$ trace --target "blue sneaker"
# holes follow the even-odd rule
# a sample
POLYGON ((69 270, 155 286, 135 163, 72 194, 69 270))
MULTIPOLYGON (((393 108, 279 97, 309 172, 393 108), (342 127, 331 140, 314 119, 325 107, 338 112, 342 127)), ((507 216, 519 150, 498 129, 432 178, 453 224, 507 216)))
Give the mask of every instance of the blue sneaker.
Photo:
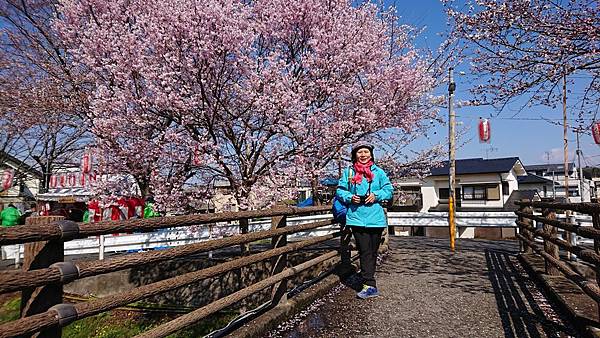
POLYGON ((367 285, 363 285, 363 289, 359 292, 357 293, 357 297, 363 299, 378 297, 379 295, 378 291, 376 287, 369 286, 367 285))

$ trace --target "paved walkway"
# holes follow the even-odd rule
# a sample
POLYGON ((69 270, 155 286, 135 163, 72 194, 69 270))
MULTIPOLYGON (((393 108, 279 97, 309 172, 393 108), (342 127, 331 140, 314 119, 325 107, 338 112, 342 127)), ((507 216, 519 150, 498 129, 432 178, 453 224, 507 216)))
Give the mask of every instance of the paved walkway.
POLYGON ((377 271, 378 286, 382 297, 366 300, 357 299, 351 285, 343 285, 333 290, 323 299, 316 302, 306 311, 280 326, 280 331, 271 333, 269 337, 577 337, 576 332, 557 313, 519 265, 516 257, 517 245, 514 241, 459 240, 456 254, 450 254, 448 241, 421 237, 392 237, 391 250, 377 271))

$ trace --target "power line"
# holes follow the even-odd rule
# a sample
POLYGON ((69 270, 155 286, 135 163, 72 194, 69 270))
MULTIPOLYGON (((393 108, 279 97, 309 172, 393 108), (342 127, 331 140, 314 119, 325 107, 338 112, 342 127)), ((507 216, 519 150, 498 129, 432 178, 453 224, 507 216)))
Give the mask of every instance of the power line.
MULTIPOLYGON (((532 118, 523 117, 519 118, 513 117, 484 117, 493 120, 504 120, 527 121, 558 121, 562 122, 564 120, 561 118, 544 118, 540 117, 532 118)), ((571 121, 578 121, 587 120, 592 121, 595 119, 589 118, 569 118, 566 120, 571 121)), ((466 119, 470 119, 477 120, 481 117, 470 116, 456 115, 456 117, 466 119)))

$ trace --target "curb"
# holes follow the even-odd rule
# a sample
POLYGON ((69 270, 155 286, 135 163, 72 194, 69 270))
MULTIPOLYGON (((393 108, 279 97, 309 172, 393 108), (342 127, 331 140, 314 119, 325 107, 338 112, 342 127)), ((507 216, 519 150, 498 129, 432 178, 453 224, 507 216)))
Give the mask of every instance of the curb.
POLYGON ((557 304, 562 312, 567 315, 573 326, 581 334, 586 337, 595 338, 600 338, 600 328, 598 328, 598 305, 588 296, 574 283, 562 275, 556 276, 550 276, 545 274, 545 263, 542 257, 529 254, 518 254, 519 261, 530 276, 537 284, 542 286, 553 302, 557 304), (562 285, 560 289, 555 286, 558 284, 562 285))

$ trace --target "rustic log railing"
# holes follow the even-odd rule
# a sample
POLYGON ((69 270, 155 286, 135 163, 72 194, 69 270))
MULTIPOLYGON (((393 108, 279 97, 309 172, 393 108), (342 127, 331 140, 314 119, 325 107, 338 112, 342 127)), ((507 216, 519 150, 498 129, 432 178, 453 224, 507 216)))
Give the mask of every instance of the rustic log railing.
POLYGON ((579 286, 586 294, 600 305, 600 204, 594 203, 567 203, 545 202, 534 202, 527 200, 514 202, 519 206, 519 210, 515 212, 518 217, 519 234, 517 235, 521 242, 521 248, 524 253, 530 253, 534 252, 542 256, 545 262, 545 270, 548 275, 555 276, 561 273, 567 278, 579 286), (595 266, 597 281, 587 280, 559 257, 559 248, 575 255, 581 260, 595 266), (572 211, 592 216, 593 227, 582 227, 574 222, 574 217, 566 217, 567 221, 556 220, 556 213, 562 211, 572 211), (567 239, 575 235, 594 240, 594 249, 588 249, 574 244, 567 239), (563 229, 565 238, 558 238, 558 229, 563 229), (542 230, 533 225, 533 221, 543 224, 542 230), (543 248, 535 240, 536 236, 543 240, 543 248), (534 215, 534 209, 541 210, 542 215, 534 215))
POLYGON ((29 243, 45 241, 45 250, 54 250, 60 262, 45 266, 36 266, 34 270, 0 272, 0 294, 15 291, 37 290, 49 285, 61 285, 57 301, 39 304, 30 311, 22 313, 22 318, 0 325, 0 337, 22 336, 42 332, 42 336, 60 336, 60 328, 72 322, 170 291, 256 263, 271 259, 273 268, 269 277, 207 305, 143 333, 142 337, 163 337, 194 324, 200 320, 259 291, 272 287, 272 303, 276 304, 285 300, 287 287, 286 279, 339 255, 347 264, 349 260, 347 236, 342 236, 339 250, 331 251, 293 267, 288 267, 287 254, 340 236, 346 231, 339 231, 323 236, 314 237, 288 244, 286 235, 335 224, 333 219, 286 227, 286 216, 312 214, 330 210, 329 205, 304 208, 282 207, 265 210, 182 216, 132 220, 118 222, 108 221, 84 224, 61 220, 42 224, 0 229, 0 245, 29 243), (129 231, 148 232, 165 228, 245 220, 258 217, 273 217, 271 230, 246 233, 224 238, 180 246, 158 251, 152 251, 129 254, 110 259, 72 262, 63 262, 62 243, 71 239, 129 231), (98 299, 76 304, 62 303, 62 285, 78 279, 107 273, 147 264, 152 264, 231 246, 245 244, 264 239, 271 239, 272 249, 234 259, 208 268, 187 273, 98 299))

